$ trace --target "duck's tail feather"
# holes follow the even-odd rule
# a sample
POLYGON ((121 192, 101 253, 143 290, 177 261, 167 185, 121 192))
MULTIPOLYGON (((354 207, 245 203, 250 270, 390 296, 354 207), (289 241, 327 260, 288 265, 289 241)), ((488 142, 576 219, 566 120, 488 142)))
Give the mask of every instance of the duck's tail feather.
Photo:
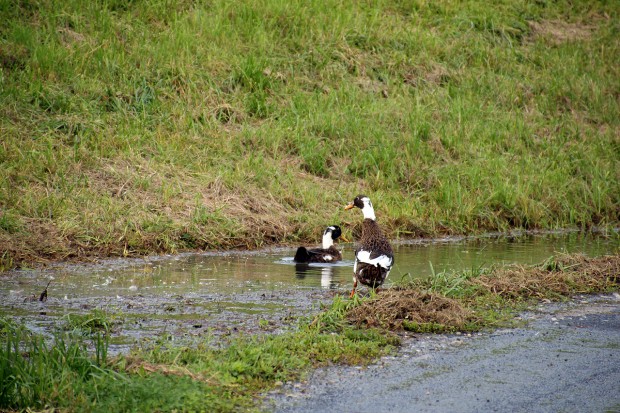
POLYGON ((311 254, 309 252, 305 247, 299 247, 296 252, 294 259, 295 262, 308 262, 310 259, 311 254))

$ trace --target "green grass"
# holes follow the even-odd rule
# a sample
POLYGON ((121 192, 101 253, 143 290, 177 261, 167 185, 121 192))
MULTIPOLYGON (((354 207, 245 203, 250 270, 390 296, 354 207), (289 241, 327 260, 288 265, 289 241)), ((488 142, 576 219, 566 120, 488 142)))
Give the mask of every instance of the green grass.
POLYGON ((2 269, 46 259, 106 255, 130 255, 207 248, 258 247, 266 244, 316 241, 326 223, 339 222, 354 231, 360 217, 343 213, 342 206, 360 192, 372 196, 379 218, 392 238, 526 228, 617 225, 620 220, 618 117, 619 6, 613 2, 517 2, 448 1, 313 2, 264 0, 258 2, 116 1, 88 4, 75 0, 1 1, 0 10, 0 241, 5 252, 0 258, 2 269))
POLYGON ((79 332, 86 334, 109 333, 114 329, 115 325, 121 324, 122 322, 121 316, 117 314, 111 314, 101 310, 96 309, 91 312, 86 314, 82 314, 70 313, 63 316, 64 322, 63 328, 68 331, 79 332))
POLYGON ((335 363, 344 364, 365 364, 390 351, 398 342, 397 337, 374 330, 359 330, 346 325, 342 318, 344 304, 340 301, 322 314, 321 318, 330 320, 328 330, 314 323, 301 321, 298 331, 280 335, 268 335, 256 337, 236 337, 225 343, 205 341, 191 347, 181 347, 158 345, 148 349, 135 349, 131 355, 113 358, 107 356, 107 335, 97 334, 90 341, 80 334, 64 334, 55 336, 53 343, 46 342, 43 337, 31 334, 10 322, 0 319, 0 370, 3 379, 0 385, 0 409, 40 409, 52 407, 65 411, 96 412, 121 411, 228 411, 251 410, 255 408, 257 395, 275 386, 277 382, 297 380, 311 368, 335 363))
POLYGON ((0 407, 10 409, 17 409, 25 407, 42 408, 51 405, 63 408, 77 409, 86 402, 85 397, 89 392, 98 391, 89 382, 96 381, 113 381, 121 378, 105 366, 107 354, 107 344, 100 334, 93 341, 96 356, 93 358, 87 350, 87 342, 69 335, 57 335, 51 345, 41 336, 32 334, 18 326, 13 326, 3 321, 2 348, 0 352, 0 369, 2 376, 0 383, 0 407))

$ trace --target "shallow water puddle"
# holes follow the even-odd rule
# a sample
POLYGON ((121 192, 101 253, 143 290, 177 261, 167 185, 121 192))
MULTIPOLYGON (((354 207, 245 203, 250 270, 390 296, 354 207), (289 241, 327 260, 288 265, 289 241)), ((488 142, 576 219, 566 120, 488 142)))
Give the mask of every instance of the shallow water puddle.
MULTIPOLYGON (((102 310, 113 316, 115 335, 114 344, 123 347, 142 338, 166 335, 170 337, 221 334, 238 331, 270 331, 285 327, 294 317, 318 310, 320 302, 329 302, 335 294, 351 287, 354 244, 342 244, 344 261, 336 264, 297 264, 292 261, 293 249, 275 249, 259 252, 184 254, 180 255, 128 260, 111 260, 95 265, 69 265, 41 271, 16 271, 0 276, 0 312, 25 322, 30 327, 43 332, 52 330, 66 323, 68 315, 102 310), (36 300, 51 278, 47 303, 36 300)), ((539 263, 558 252, 581 252, 593 256, 617 252, 620 245, 619 237, 606 238, 563 233, 554 235, 510 237, 500 236, 469 239, 449 239, 395 244, 395 266, 390 275, 391 281, 406 277, 426 277, 440 271, 467 269, 505 263, 539 263)))

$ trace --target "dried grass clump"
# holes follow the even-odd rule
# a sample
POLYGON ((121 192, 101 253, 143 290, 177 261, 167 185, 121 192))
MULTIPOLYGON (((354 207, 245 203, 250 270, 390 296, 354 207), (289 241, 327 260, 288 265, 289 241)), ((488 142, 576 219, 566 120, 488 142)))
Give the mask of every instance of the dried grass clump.
POLYGON ((531 34, 532 38, 542 38, 547 39, 552 45, 558 45, 566 42, 585 41, 591 39, 595 26, 581 23, 571 23, 558 20, 544 20, 540 22, 530 22, 531 34))
POLYGON ((532 267, 516 266, 496 271, 491 274, 472 279, 468 281, 504 298, 513 300, 535 298, 550 298, 556 296, 567 296, 573 294, 603 291, 619 282, 620 272, 620 256, 605 256, 592 259, 582 255, 563 255, 548 261, 539 267, 532 267))
POLYGON ((364 325, 370 327, 379 327, 394 330, 401 330, 413 324, 422 325, 441 325, 445 329, 462 329, 469 322, 476 320, 475 314, 470 310, 464 307, 456 300, 444 297, 440 295, 411 289, 389 289, 381 292, 377 299, 365 301, 364 303, 348 312, 347 320, 356 325, 364 325))
POLYGON ((143 372, 154 373, 158 373, 169 376, 171 375, 176 376, 187 376, 196 381, 199 381, 210 384, 215 384, 214 375, 207 377, 202 374, 193 373, 189 369, 179 366, 159 364, 150 363, 135 357, 127 357, 125 360, 126 364, 124 370, 129 373, 138 374, 143 372))

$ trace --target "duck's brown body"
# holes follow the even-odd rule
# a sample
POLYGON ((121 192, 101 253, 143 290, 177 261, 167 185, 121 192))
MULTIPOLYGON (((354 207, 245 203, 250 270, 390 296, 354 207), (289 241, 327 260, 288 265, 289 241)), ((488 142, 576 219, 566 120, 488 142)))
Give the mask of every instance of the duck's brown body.
POLYGON ((360 208, 364 216, 364 220, 362 224, 362 233, 359 245, 356 250, 355 254, 354 275, 354 285, 350 297, 354 296, 358 282, 368 286, 371 288, 375 288, 383 284, 389 273, 394 262, 394 257, 392 248, 387 238, 377 223, 372 204, 369 198, 363 195, 359 195, 344 209, 360 208))
POLYGON ((364 219, 362 226, 362 234, 359 245, 356 250, 356 261, 354 271, 354 277, 362 284, 370 287, 375 288, 383 284, 389 273, 393 260, 393 251, 391 246, 380 227, 374 220, 368 219, 364 219), (374 263, 365 262, 360 255, 368 251, 368 257, 371 261, 380 260, 380 257, 387 257, 382 261, 391 263, 388 265, 382 266, 380 262, 374 263))

